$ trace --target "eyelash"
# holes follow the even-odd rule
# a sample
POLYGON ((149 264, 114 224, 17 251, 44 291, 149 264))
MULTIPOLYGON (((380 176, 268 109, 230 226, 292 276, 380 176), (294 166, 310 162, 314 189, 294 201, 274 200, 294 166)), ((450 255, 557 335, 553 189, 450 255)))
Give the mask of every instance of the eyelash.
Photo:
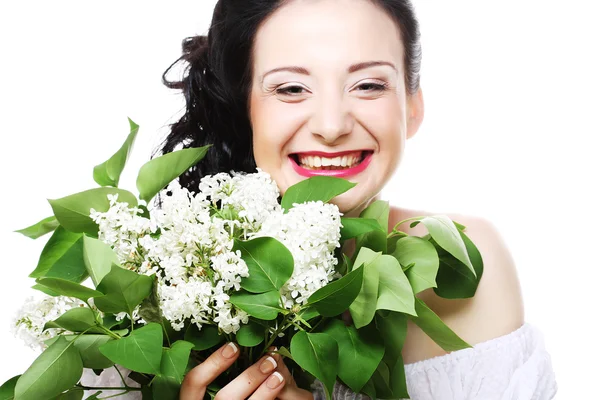
MULTIPOLYGON (((304 89, 303 87, 296 85, 292 85, 294 86, 289 86, 282 88, 280 88, 276 89, 276 93, 279 94, 294 96, 301 94, 302 93, 292 93, 291 94, 290 89, 304 89)), ((364 83, 356 87, 371 86, 375 89, 371 89, 376 92, 380 92, 386 90, 388 87, 388 83, 380 84, 372 82, 368 82, 370 83, 364 83)))

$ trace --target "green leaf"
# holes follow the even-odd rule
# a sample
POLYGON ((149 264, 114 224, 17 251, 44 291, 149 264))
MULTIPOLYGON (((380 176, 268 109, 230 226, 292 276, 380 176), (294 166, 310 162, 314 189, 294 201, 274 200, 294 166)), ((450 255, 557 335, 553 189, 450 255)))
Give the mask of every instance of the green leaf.
POLYGON ((188 148, 171 152, 150 160, 141 167, 136 181, 136 185, 139 192, 139 198, 149 203, 151 199, 171 182, 189 169, 195 166, 205 155, 208 149, 212 144, 197 148, 188 148))
POLYGON ((94 303, 98 309, 106 313, 111 313, 115 314, 125 311, 130 315, 138 304, 151 293, 153 281, 152 277, 135 273, 135 272, 124 269, 113 264, 110 271, 102 280, 96 289, 105 294, 99 297, 94 297, 94 303))
POLYGON ((54 400, 81 400, 83 397, 83 390, 71 390, 71 389, 51 399, 54 400))
POLYGON ((467 249, 468 254, 476 273, 476 277, 471 273, 466 266, 443 249, 432 239, 430 240, 438 252, 438 256, 440 260, 440 266, 436 280, 437 286, 434 290, 438 296, 450 299, 466 298, 473 297, 475 294, 484 270, 484 264, 480 253, 477 248, 467 236, 460 230, 460 235, 467 249))
POLYGON ((416 315, 414 304, 414 295, 409 282, 397 260, 393 256, 384 254, 376 259, 374 262, 379 272, 379 289, 377 303, 377 310, 383 309, 407 313, 407 314, 416 315))
POLYGON ((85 267, 95 286, 97 287, 100 282, 110 271, 112 264, 119 265, 119 262, 116 254, 109 245, 98 239, 83 235, 83 256, 85 267))
MULTIPOLYGON (((111 360, 107 358, 100 352, 99 348, 104 344, 115 340, 108 335, 90 334, 86 334, 78 337, 74 342, 75 348, 79 351, 83 364, 84 368, 97 369, 104 369, 112 367, 115 364, 111 360)), ((73 335, 74 339, 75 335, 73 335)))
POLYGON ((73 347, 72 342, 67 341, 64 337, 59 336, 57 340, 44 351, 32 364, 18 380, 15 389, 15 398, 21 400, 38 400, 44 398, 50 398, 57 395, 70 388, 78 382, 82 375, 83 371, 83 366, 81 358, 78 351, 73 347))
POLYGON ((358 218, 342 217, 341 220, 342 224, 341 233, 341 237, 340 241, 347 240, 358 236, 362 234, 380 229, 379 223, 376 219, 364 218, 358 218))
POLYGON ((458 260, 468 267, 471 272, 474 276, 477 276, 474 268, 469 258, 468 253, 459 231, 451 219, 445 215, 438 215, 434 216, 428 216, 414 222, 409 226, 413 227, 419 223, 423 223, 427 228, 431 236, 439 246, 445 250, 458 260))
POLYGON ((121 339, 108 342, 99 347, 100 352, 112 361, 126 368, 142 373, 159 374, 161 362, 163 337, 162 328, 158 323, 150 323, 140 328, 133 330, 129 336, 121 339))
POLYGON ((145 298, 140 305, 139 314, 146 322, 153 322, 162 323, 163 317, 159 302, 160 302, 158 294, 158 279, 153 279, 152 289, 150 295, 145 298))
POLYGON ((380 310, 376 312, 375 320, 377 328, 383 340, 385 351, 384 359, 386 363, 393 366, 395 362, 402 354, 402 348, 403 348, 407 333, 407 318, 406 314, 385 310, 380 310))
POLYGON ((200 351, 208 349, 224 341, 224 336, 219 334, 218 328, 213 325, 203 325, 200 330, 195 323, 191 323, 186 330, 184 340, 191 343, 194 345, 193 350, 200 351))
POLYGON ((356 248, 367 247, 375 251, 386 253, 387 251, 387 238, 389 214, 389 201, 376 200, 361 212, 360 217, 368 219, 374 219, 378 221, 379 229, 357 236, 356 241, 356 248))
POLYGON ((265 328, 261 325, 251 320, 246 324, 242 325, 236 334, 236 339, 238 344, 245 347, 253 347, 263 342, 265 338, 265 328))
POLYGON ((254 317, 263 320, 272 320, 276 318, 281 309, 279 303, 280 296, 279 291, 271 291, 259 294, 251 294, 240 291, 233 293, 230 297, 230 302, 237 307, 254 317))
POLYGON ((102 293, 96 290, 91 289, 87 287, 71 281, 55 278, 41 278, 35 281, 41 285, 60 295, 77 298, 83 301, 87 301, 90 297, 102 296, 102 293))
POLYGON ((37 267, 29 276, 33 278, 49 277, 60 278, 76 282, 82 282, 87 276, 87 272, 83 263, 82 236, 80 233, 72 233, 59 226, 55 231, 46 244, 40 256, 37 267))
POLYGON ((287 211, 296 203, 300 204, 309 201, 321 201, 325 204, 335 197, 351 189, 358 184, 342 178, 323 176, 312 176, 293 185, 288 188, 282 198, 281 203, 282 208, 287 211))
POLYGON ((355 261, 354 266, 359 265, 364 265, 363 272, 363 279, 361 288, 357 296, 349 308, 355 328, 361 328, 369 324, 372 320, 375 314, 376 310, 379 285, 379 271, 377 266, 373 263, 382 253, 375 253, 367 247, 361 248, 355 261))
POLYGON ((32 239, 36 239, 48 233, 53 231, 60 225, 58 221, 55 216, 51 216, 42 220, 37 223, 25 228, 18 230, 13 231, 19 233, 32 239))
POLYGON ((324 333, 308 333, 304 331, 299 331, 292 337, 290 348, 294 361, 301 367, 306 370, 322 382, 327 390, 326 393, 328 400, 330 400, 335 382, 339 363, 338 358, 338 345, 335 339, 324 333))
POLYGON ((308 303, 317 309, 320 314, 327 317, 332 317, 340 314, 349 308, 352 303, 356 298, 362 287, 363 275, 363 266, 361 266, 345 276, 328 284, 314 292, 308 299, 308 303))
POLYGON ((120 177, 130 153, 137 134, 139 130, 139 126, 129 118, 130 133, 121 147, 113 156, 103 163, 95 166, 93 172, 93 179, 101 186, 112 186, 117 187, 119 182, 120 177))
POLYGON ((54 297, 59 295, 58 293, 52 290, 47 287, 40 284, 36 284, 31 287, 31 288, 42 292, 50 296, 54 297))
POLYGON ((3 383, 1 387, 0 388, 0 400, 10 400, 14 399, 14 393, 16 384, 18 380, 21 375, 17 375, 3 383))
POLYGON ((170 348, 164 349, 160 365, 161 374, 155 378, 152 384, 152 390, 155 398, 167 400, 171 399, 176 400, 179 398, 180 387, 183 380, 191 349, 195 346, 193 344, 185 341, 177 341, 170 348))
POLYGON ((48 199, 55 216, 62 227, 72 232, 79 233, 85 233, 96 238, 98 231, 98 225, 90 218, 90 210, 93 209, 98 212, 106 212, 110 207, 110 203, 107 194, 118 194, 117 202, 127 202, 131 208, 137 206, 137 200, 134 195, 127 191, 122 189, 107 187, 101 187, 84 191, 58 199, 48 199))
POLYGON ((68 310, 55 320, 47 323, 46 326, 49 328, 54 328, 59 327, 74 332, 82 332, 91 327, 96 326, 96 321, 95 316, 92 310, 86 307, 76 307, 68 310))
POLYGON ((249 277, 243 277, 241 280, 241 285, 245 290, 255 293, 260 293, 275 290, 279 290, 292 275, 294 267, 294 262, 292 254, 286 246, 277 240, 271 237, 259 237, 246 241, 241 241, 235 238, 232 252, 240 251, 243 259, 247 264, 249 271, 249 277))
POLYGON ((408 236, 398 240, 393 255, 403 267, 414 263, 413 266, 407 269, 403 268, 410 283, 415 294, 427 289, 437 287, 436 278, 439 267, 439 261, 438 254, 434 246, 428 241, 416 236, 408 236))
POLYGON ((276 352, 277 353, 284 357, 286 357, 292 360, 293 360, 293 356, 292 355, 286 347, 280 346, 276 352))
POLYGON ((405 399, 409 398, 409 394, 407 388, 407 384, 403 359, 401 353, 399 356, 391 366, 389 366, 390 381, 390 385, 392 392, 394 398, 398 398, 405 399))
POLYGON ((377 330, 366 328, 359 331, 354 326, 347 326, 340 320, 333 320, 324 331, 337 341, 339 351, 338 356, 338 375, 343 382, 355 392, 359 392, 371 377, 382 359, 384 354, 384 346, 377 334, 377 330))
POLYGON ((420 328, 443 349, 449 352, 472 347, 463 340, 442 321, 437 314, 430 309, 423 301, 418 298, 415 298, 415 304, 418 316, 419 317, 412 317, 413 322, 420 328))

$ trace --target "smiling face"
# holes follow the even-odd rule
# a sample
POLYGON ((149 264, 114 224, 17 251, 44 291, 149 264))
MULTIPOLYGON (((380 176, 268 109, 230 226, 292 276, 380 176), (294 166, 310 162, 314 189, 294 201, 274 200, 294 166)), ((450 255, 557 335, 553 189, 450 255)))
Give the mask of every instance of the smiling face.
POLYGON ((346 216, 356 216, 377 196, 399 165, 407 139, 416 133, 423 117, 422 91, 407 97, 404 80, 403 49, 400 32, 392 19, 383 11, 368 1, 346 0, 322 0, 300 1, 296 0, 278 9, 261 26, 256 34, 253 51, 252 84, 249 102, 255 164, 274 178, 282 194, 291 186, 314 174, 338 175, 358 185, 332 200, 346 216), (323 158, 305 156, 318 152, 323 158), (335 160, 336 152, 346 156, 335 160), (361 163, 352 169, 355 161, 361 163))

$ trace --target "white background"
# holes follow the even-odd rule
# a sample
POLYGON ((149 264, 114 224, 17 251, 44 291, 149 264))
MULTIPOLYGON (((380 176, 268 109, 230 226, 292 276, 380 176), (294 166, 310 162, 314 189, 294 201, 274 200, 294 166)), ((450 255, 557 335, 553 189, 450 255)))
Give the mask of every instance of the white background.
MULTIPOLYGON (((595 397, 600 354, 597 344, 598 297, 599 263, 597 255, 599 218, 598 175, 600 64, 598 57, 599 23, 597 2, 587 0, 555 1, 512 0, 492 1, 414 1, 422 28, 423 58, 422 79, 427 117, 416 137, 408 141, 404 161, 382 196, 394 204, 411 208, 478 215, 491 220, 501 232, 517 263, 526 305, 526 319, 543 330, 557 376, 560 399, 585 399, 595 397)), ((0 4, 0 69, 2 80, 0 96, 2 203, 0 305, 1 382, 25 370, 36 356, 8 333, 11 316, 31 292, 29 274, 34 268, 47 237, 34 241, 12 232, 52 214, 46 198, 57 198, 96 186, 92 179, 92 166, 104 161, 120 146, 128 131, 127 116, 142 126, 131 158, 120 185, 135 191, 135 174, 166 132, 166 126, 181 109, 182 97, 161 85, 161 72, 180 55, 180 42, 186 36, 206 33, 215 1, 204 0, 159 2, 106 0, 101 2, 61 1, 13 1, 0 4)))

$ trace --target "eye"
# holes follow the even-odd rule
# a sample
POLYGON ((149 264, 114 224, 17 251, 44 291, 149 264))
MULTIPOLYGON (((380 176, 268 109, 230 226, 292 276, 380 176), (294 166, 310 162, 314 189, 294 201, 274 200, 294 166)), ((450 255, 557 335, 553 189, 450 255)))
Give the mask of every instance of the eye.
POLYGON ((281 88, 277 88, 276 91, 277 94, 291 95, 292 96, 302 94, 303 87, 296 85, 291 85, 293 86, 289 86, 281 88))
POLYGON ((381 84, 373 82, 368 82, 358 85, 357 88, 363 88, 363 91, 375 91, 376 92, 386 90, 388 85, 386 84, 381 84))

